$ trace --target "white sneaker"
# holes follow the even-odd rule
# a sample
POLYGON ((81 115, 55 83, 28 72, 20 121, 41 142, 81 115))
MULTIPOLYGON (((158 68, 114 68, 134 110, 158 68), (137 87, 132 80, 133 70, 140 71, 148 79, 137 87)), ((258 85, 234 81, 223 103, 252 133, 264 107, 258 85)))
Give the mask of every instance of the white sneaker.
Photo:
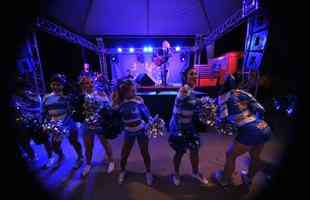
POLYGON ((114 161, 110 161, 112 162, 109 162, 108 166, 107 171, 108 174, 112 173, 115 168, 115 164, 114 161))
POLYGON ((177 186, 179 186, 181 183, 180 177, 175 175, 172 175, 172 179, 173 183, 177 186))
POLYGON ((200 173, 196 173, 198 174, 192 174, 192 177, 196 179, 201 183, 207 185, 208 184, 208 180, 200 173))
POLYGON ((87 164, 84 168, 82 174, 83 177, 87 176, 89 173, 91 169, 91 165, 87 164))
POLYGON ((56 162, 56 158, 54 157, 50 157, 52 158, 49 158, 47 162, 46 161, 46 165, 45 163, 43 167, 45 169, 47 169, 53 166, 56 162))
POLYGON ((118 178, 118 183, 121 184, 124 182, 126 175, 126 171, 121 171, 118 178))
POLYGON ((153 183, 153 175, 149 172, 147 172, 145 176, 146 176, 146 179, 147 185, 151 186, 153 183))
POLYGON ((73 167, 74 170, 75 168, 75 170, 80 168, 83 163, 83 158, 78 158, 75 163, 73 167))

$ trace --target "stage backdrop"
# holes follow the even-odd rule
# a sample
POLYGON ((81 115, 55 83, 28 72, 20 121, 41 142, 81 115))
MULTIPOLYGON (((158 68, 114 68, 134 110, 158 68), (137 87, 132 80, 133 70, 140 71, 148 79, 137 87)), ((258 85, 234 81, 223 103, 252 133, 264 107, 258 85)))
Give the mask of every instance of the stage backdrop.
MULTIPOLYGON (((112 73, 112 80, 116 80, 125 76, 132 74, 136 78, 140 73, 145 73, 157 84, 161 84, 160 73, 160 67, 155 65, 152 60, 153 54, 151 53, 135 53, 131 54, 116 54, 110 56, 111 69, 112 73)), ((168 62, 169 62, 167 69, 168 69, 167 79, 167 83, 173 85, 181 85, 181 75, 182 71, 188 67, 190 59, 190 54, 185 52, 174 52, 170 58, 168 62)))

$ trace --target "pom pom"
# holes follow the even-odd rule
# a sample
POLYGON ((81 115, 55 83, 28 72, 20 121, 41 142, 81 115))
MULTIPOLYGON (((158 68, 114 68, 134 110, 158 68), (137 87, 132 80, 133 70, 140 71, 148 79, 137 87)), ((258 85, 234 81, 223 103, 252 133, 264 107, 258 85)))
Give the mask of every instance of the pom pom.
POLYGON ((147 126, 147 134, 149 137, 150 138, 157 138, 161 136, 163 136, 166 131, 165 122, 164 120, 158 117, 158 115, 155 116, 155 117, 151 119, 147 126))
POLYGON ((207 97, 202 97, 200 100, 201 105, 199 111, 199 121, 209 126, 215 126, 216 116, 216 111, 217 107, 215 103, 215 100, 211 98, 207 97))

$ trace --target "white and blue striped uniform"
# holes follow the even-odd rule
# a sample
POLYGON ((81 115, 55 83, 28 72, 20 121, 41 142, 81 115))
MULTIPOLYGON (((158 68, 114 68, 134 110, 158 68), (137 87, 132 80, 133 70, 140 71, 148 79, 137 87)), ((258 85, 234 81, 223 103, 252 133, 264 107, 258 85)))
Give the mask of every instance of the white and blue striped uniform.
POLYGON ((121 115, 123 124, 124 124, 124 128, 125 136, 128 137, 141 135, 145 135, 146 129, 146 125, 149 121, 151 118, 150 112, 144 103, 143 99, 140 97, 136 97, 131 99, 126 99, 119 105, 118 110, 119 114, 121 115))
POLYGON ((237 135, 236 139, 241 143, 247 145, 254 145, 263 143, 268 140, 271 133, 271 131, 268 125, 255 114, 264 112, 264 108, 257 101, 252 95, 242 90, 232 90, 218 97, 218 101, 219 117, 221 119, 227 118, 229 122, 233 124, 237 129, 237 135))
POLYGON ((173 113, 169 125, 170 135, 169 139, 169 143, 174 150, 185 152, 187 149, 198 150, 200 143, 200 138, 197 132, 195 125, 197 120, 199 120, 198 114, 201 104, 195 92, 192 88, 187 87, 188 93, 185 95, 180 92, 184 87, 180 89, 180 90, 175 100, 175 103, 173 109, 173 113))
POLYGON ((70 130, 75 127, 75 123, 72 119, 70 115, 71 115, 71 111, 69 98, 63 95, 58 95, 53 92, 52 93, 45 95, 43 99, 43 113, 45 121, 45 122, 52 121, 57 122, 57 121, 62 123, 64 129, 70 130))

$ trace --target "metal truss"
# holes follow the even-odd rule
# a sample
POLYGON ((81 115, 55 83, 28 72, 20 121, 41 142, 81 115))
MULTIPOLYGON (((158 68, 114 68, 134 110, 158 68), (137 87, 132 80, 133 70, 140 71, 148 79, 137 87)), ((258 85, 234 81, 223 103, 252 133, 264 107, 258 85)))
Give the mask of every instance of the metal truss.
POLYGON ((206 36, 205 41, 205 45, 209 45, 211 44, 226 33, 230 31, 241 24, 244 21, 251 15, 260 9, 259 8, 258 0, 244 0, 243 3, 243 8, 238 10, 232 15, 227 19, 226 19, 224 23, 215 28, 210 34, 206 36))
POLYGON ((41 63, 39 51, 37 42, 36 33, 37 32, 32 32, 31 36, 27 41, 27 46, 30 57, 29 57, 32 67, 32 78, 34 83, 34 87, 33 89, 35 93, 40 95, 45 93, 46 91, 46 89, 44 77, 41 63))
MULTIPOLYGON (((105 54, 135 54, 139 53, 152 54, 152 53, 157 51, 163 48, 159 47, 152 47, 152 51, 150 52, 144 52, 144 49, 142 48, 134 48, 134 52, 130 52, 129 49, 131 48, 122 48, 122 52, 118 52, 118 49, 116 48, 105 48, 104 51, 105 54)), ((199 47, 195 47, 184 46, 186 47, 181 47, 180 53, 181 52, 190 52, 199 50, 199 47)), ((173 48, 172 47, 172 52, 176 52, 177 51, 173 48)))
POLYGON ((40 30, 48 33, 57 37, 64 39, 68 41, 79 45, 93 51, 98 52, 97 47, 96 45, 82 37, 77 34, 73 33, 62 27, 46 19, 39 17, 38 17, 36 22, 35 24, 36 28, 40 30))
POLYGON ((99 37, 97 38, 96 38, 98 50, 99 61, 100 65, 100 70, 103 74, 107 81, 108 79, 109 81, 108 74, 108 73, 106 61, 104 54, 105 48, 104 50, 104 46, 103 39, 99 37))

